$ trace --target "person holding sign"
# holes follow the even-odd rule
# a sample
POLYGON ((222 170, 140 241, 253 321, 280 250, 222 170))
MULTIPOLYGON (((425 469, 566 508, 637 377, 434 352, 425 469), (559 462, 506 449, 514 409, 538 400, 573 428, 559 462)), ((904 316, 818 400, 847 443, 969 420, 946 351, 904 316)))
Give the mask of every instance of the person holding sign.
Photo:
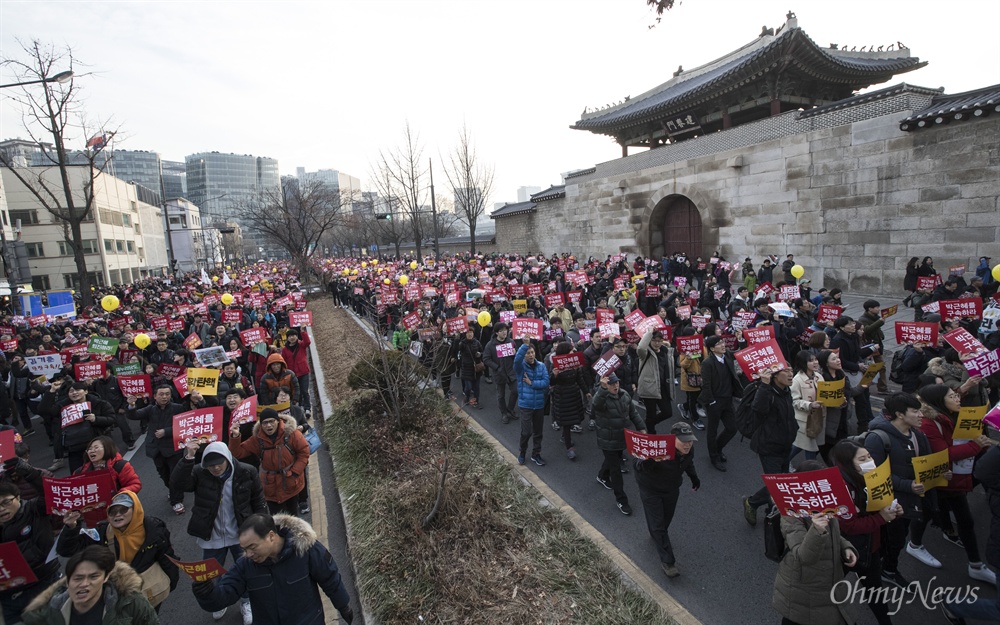
POLYGON ((309 361, 309 348, 311 341, 308 332, 304 326, 297 329, 291 329, 287 334, 285 347, 281 351, 282 358, 286 361, 289 370, 296 376, 299 392, 297 398, 297 402, 305 412, 307 417, 311 415, 311 405, 309 389, 309 383, 311 372, 309 361))
MULTIPOLYGON (((858 317, 858 321, 862 327, 862 337, 864 344, 877 344, 878 350, 872 357, 874 362, 878 363, 883 361, 885 335, 883 329, 885 321, 881 315, 881 304, 874 299, 863 302, 864 313, 858 317)), ((878 374, 877 385, 877 392, 884 395, 888 393, 887 376, 885 368, 878 374)))
POLYGON ((934 375, 942 379, 943 383, 955 390, 961 399, 961 406, 985 406, 989 404, 989 384, 987 380, 979 376, 970 376, 968 371, 962 363, 961 357, 954 348, 950 347, 944 350, 942 356, 931 359, 927 365, 926 373, 934 375))
POLYGON ((45 498, 41 494, 44 490, 41 470, 28 468, 18 471, 22 478, 35 487, 38 497, 26 500, 22 498, 21 489, 15 481, 0 480, 0 543, 14 542, 38 581, 0 591, 0 605, 5 622, 10 625, 20 622, 21 614, 26 605, 59 578, 59 562, 57 558, 47 559, 55 541, 51 525, 47 514, 45 498))
POLYGON ((733 402, 734 398, 742 396, 743 387, 737 375, 734 357, 726 348, 725 342, 718 336, 710 336, 705 339, 705 347, 709 352, 701 366, 702 380, 702 388, 698 401, 707 411, 707 445, 712 467, 725 473, 727 459, 723 452, 724 448, 737 432, 733 402), (719 434, 718 429, 720 422, 725 429, 719 434))
MULTIPOLYGON (((798 430, 790 388, 793 378, 791 370, 786 368, 772 373, 768 368, 760 371, 760 385, 753 399, 752 409, 757 426, 752 434, 750 447, 758 456, 764 474, 787 473, 792 449, 798 430)), ((749 525, 755 526, 757 521, 757 509, 773 502, 765 484, 754 494, 743 500, 744 516, 749 525)))
POLYGON ((509 328, 506 323, 501 322, 494 327, 494 331, 483 351, 482 361, 490 370, 496 386, 497 400, 500 411, 502 422, 506 424, 512 421, 517 400, 517 388, 516 377, 513 366, 515 349, 513 341, 509 339, 509 328))
MULTIPOLYGON (((576 457, 576 449, 571 437, 575 425, 578 432, 583 430, 579 427, 584 418, 584 401, 589 402, 591 398, 591 387, 587 384, 583 369, 579 367, 561 371, 556 367, 550 367, 551 416, 553 421, 561 430, 567 458, 573 461, 576 457)), ((573 351, 573 347, 567 340, 557 343, 555 354, 560 357, 573 351)))
POLYGON ((518 408, 521 426, 518 461, 520 465, 524 464, 529 439, 534 438, 531 459, 537 466, 545 466, 546 462, 540 456, 543 431, 543 424, 545 400, 549 385, 549 376, 546 366, 536 359, 535 350, 531 343, 531 336, 524 335, 514 359, 514 371, 518 378, 517 386, 518 408))
POLYGON ((81 468, 74 472, 75 475, 92 471, 111 470, 115 480, 115 492, 126 490, 138 493, 142 487, 142 482, 131 463, 123 459, 114 442, 109 436, 100 436, 92 440, 86 449, 86 461, 81 468))
POLYGON ((57 582, 35 598, 27 607, 23 615, 25 625, 74 625, 78 623, 105 623, 119 625, 159 625, 158 616, 142 591, 143 580, 135 570, 125 563, 116 560, 114 553, 102 546, 92 545, 71 556, 66 566, 66 578, 57 582))
POLYGON ((171 487, 171 474, 181 458, 181 450, 174 449, 173 440, 173 417, 188 409, 184 404, 172 403, 173 385, 166 383, 161 383, 153 391, 153 403, 136 411, 135 404, 139 398, 135 396, 126 397, 128 408, 126 414, 130 420, 147 420, 152 436, 147 433, 145 448, 146 455, 153 459, 154 465, 163 482, 169 489, 170 501, 175 514, 184 514, 183 491, 171 487))
POLYGON ((824 380, 819 372, 819 362, 817 356, 804 350, 797 353, 794 359, 795 374, 791 386, 791 394, 798 430, 791 451, 789 462, 800 452, 804 452, 806 459, 816 459, 820 446, 825 444, 826 423, 826 408, 817 398, 818 384, 824 380))
MULTIPOLYGON (((858 553, 858 563, 855 569, 861 586, 866 589, 877 589, 881 587, 882 562, 880 552, 882 528, 902 515, 903 511, 899 505, 892 505, 891 482, 889 488, 881 491, 866 486, 866 477, 876 471, 876 465, 867 449, 850 440, 842 440, 832 447, 830 458, 833 464, 839 469, 858 512, 849 518, 841 518, 839 522, 842 533, 854 546, 858 553), (885 506, 875 511, 870 507, 871 500, 879 493, 885 494, 883 499, 889 499, 885 506)), ((888 606, 884 600, 884 595, 873 593, 865 595, 871 598, 869 606, 879 625, 891 625, 888 606)))
MULTIPOLYGON (((974 460, 983 448, 993 445, 994 441, 982 433, 975 440, 959 441, 953 440, 954 427, 961 405, 958 393, 945 385, 930 385, 920 390, 920 397, 923 402, 920 430, 927 436, 932 452, 947 450, 951 465, 951 475, 946 486, 936 488, 938 507, 936 518, 946 536, 952 535, 949 511, 954 514, 957 524, 957 534, 959 541, 949 537, 950 542, 959 542, 965 549, 969 564, 968 573, 971 578, 996 585, 996 575, 982 563, 973 521, 966 495, 973 490, 972 473, 974 460)), ((923 517, 910 523, 910 541, 906 551, 932 568, 939 568, 941 563, 932 557, 922 545, 923 534, 930 520, 930 514, 925 510, 923 517)))
POLYGON ((55 453, 56 461, 48 470, 55 471, 63 467, 62 455, 64 451, 68 458, 70 473, 74 472, 84 464, 84 451, 93 439, 100 435, 104 429, 109 429, 115 425, 114 411, 110 404, 96 396, 88 393, 89 385, 84 382, 74 382, 70 385, 71 378, 63 377, 54 381, 40 403, 38 410, 40 414, 47 414, 51 418, 61 420, 61 432, 55 443, 55 453))

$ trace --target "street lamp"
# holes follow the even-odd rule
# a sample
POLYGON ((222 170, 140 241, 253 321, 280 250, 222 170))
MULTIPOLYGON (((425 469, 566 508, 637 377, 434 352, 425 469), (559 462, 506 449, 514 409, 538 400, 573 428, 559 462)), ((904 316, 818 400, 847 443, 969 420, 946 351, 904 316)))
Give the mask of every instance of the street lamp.
POLYGON ((74 75, 74 71, 67 70, 45 78, 43 79, 21 82, 0 85, 0 88, 6 88, 23 86, 35 84, 50 83, 55 83, 64 84, 72 79, 74 75))

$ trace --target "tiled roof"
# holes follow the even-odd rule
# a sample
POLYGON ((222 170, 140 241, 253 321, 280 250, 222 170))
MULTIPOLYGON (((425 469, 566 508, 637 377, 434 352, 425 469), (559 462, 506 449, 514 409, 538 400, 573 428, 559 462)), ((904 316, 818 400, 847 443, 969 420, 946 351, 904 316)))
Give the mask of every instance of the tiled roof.
POLYGON ((555 185, 549 187, 549 188, 538 193, 531 195, 531 202, 539 202, 565 197, 565 185, 555 185))
POLYGON ((949 95, 940 95, 932 100, 930 106, 904 119, 899 126, 902 131, 911 131, 953 121, 966 121, 970 119, 982 118, 991 113, 1000 113, 1000 84, 971 91, 949 95))
POLYGON ((512 204, 508 204, 494 211, 490 216, 491 219, 495 219, 499 217, 503 217, 535 211, 536 205, 533 201, 528 201, 512 204))
POLYGON ((908 84, 904 82, 893 86, 857 95, 825 105, 808 109, 800 113, 798 118, 803 119, 837 110, 894 96, 906 92, 928 95, 936 95, 942 93, 943 88, 933 89, 908 84))
POLYGON ((895 74, 913 70, 927 64, 909 55, 909 49, 890 52, 856 52, 820 48, 799 28, 789 28, 774 36, 763 36, 724 57, 696 69, 681 73, 669 81, 641 95, 614 106, 585 115, 570 128, 598 132, 640 124, 670 112, 690 109, 715 95, 736 89, 742 84, 761 76, 781 63, 790 61, 815 75, 837 75, 840 82, 860 88, 886 81, 895 74))

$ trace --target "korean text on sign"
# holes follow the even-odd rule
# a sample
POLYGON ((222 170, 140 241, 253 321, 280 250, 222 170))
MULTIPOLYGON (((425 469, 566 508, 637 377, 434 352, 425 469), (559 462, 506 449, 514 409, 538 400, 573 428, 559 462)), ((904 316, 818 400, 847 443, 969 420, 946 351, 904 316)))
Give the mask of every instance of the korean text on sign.
POLYGON ((221 440, 223 413, 223 407, 214 407, 185 412, 173 416, 173 436, 174 448, 178 450, 184 448, 188 440, 195 439, 205 443, 221 440))
POLYGON ((93 509, 105 507, 114 495, 115 487, 115 479, 110 470, 101 470, 88 472, 66 478, 43 478, 44 494, 48 513, 62 515, 70 511, 77 511, 86 512, 93 509))
POLYGON ((832 513, 838 516, 852 515, 856 513, 856 507, 838 468, 829 468, 816 471, 800 472, 784 474, 766 474, 762 477, 771 496, 782 515, 797 516, 806 516, 817 513, 832 513))
POLYGON ((639 460, 656 459, 663 459, 672 460, 675 454, 676 446, 674 435, 657 435, 645 434, 628 429, 624 430, 627 448, 630 455, 639 460))

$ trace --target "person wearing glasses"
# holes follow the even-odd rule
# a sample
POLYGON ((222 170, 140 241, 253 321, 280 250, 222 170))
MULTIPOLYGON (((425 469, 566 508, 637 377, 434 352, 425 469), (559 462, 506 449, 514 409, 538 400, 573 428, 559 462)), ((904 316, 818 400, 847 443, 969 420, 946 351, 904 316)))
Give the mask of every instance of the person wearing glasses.
MULTIPOLYGON (((8 625, 13 625, 21 622, 21 612, 32 600, 60 578, 58 558, 47 559, 55 540, 46 510, 45 497, 23 500, 18 485, 11 481, 0 482, 0 543, 15 542, 19 550, 38 581, 34 583, 11 587, 0 591, 0 601, 4 622, 8 625)), ((39 493, 43 492, 42 474, 37 470, 27 471, 23 478, 31 483, 39 493)))

